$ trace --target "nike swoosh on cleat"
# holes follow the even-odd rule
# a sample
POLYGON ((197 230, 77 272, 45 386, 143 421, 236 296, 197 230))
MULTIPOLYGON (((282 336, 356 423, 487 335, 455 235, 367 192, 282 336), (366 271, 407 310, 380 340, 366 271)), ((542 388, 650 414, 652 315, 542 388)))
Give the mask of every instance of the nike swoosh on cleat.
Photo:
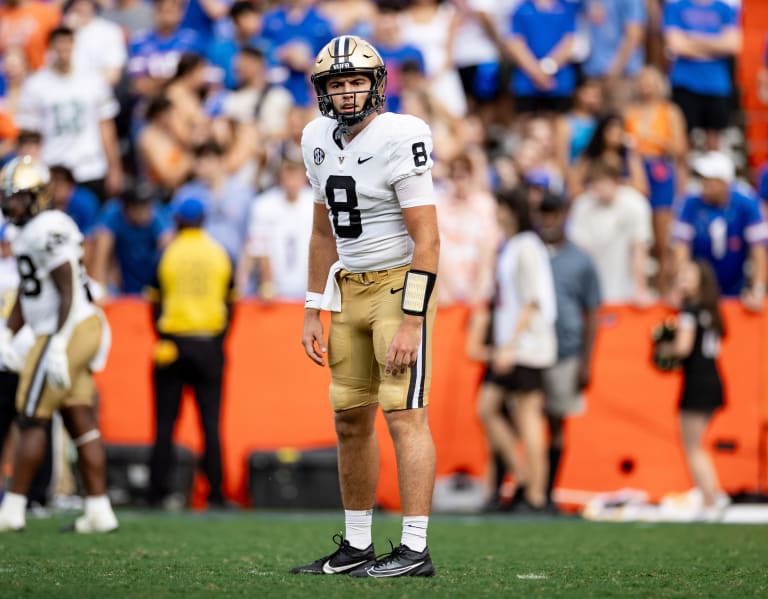
POLYGON ((397 569, 389 570, 384 573, 375 572, 373 566, 367 570, 368 574, 372 577, 387 577, 398 576, 406 573, 420 566, 425 562, 422 561, 417 563, 402 567, 397 569))
POLYGON ((330 565, 330 560, 324 563, 322 569, 324 574, 336 574, 345 572, 355 568, 365 563, 370 560, 364 560, 351 564, 343 565, 345 566, 334 567, 330 565))
POLYGON ((395 289, 396 288, 390 288, 390 292, 391 294, 395 294, 403 290, 403 287, 395 289))
POLYGON ((358 156, 357 162, 358 164, 362 164, 372 159, 373 157, 374 156, 370 156, 364 159, 359 157, 358 156))

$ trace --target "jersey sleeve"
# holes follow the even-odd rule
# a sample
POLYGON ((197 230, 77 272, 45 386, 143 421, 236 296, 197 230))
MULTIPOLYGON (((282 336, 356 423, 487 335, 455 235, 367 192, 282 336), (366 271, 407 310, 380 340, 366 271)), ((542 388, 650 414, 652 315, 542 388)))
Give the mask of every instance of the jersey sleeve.
POLYGON ((389 185, 393 185, 404 178, 424 173, 432 169, 433 165, 432 153, 433 145, 430 129, 424 121, 415 117, 400 115, 397 126, 392 128, 390 141, 388 181, 389 185))
MULTIPOLYGON (((306 170, 306 175, 309 181, 313 191, 314 203, 325 203, 325 198, 318 178, 313 168, 315 161, 316 144, 313 142, 315 126, 316 121, 313 122, 306 126, 302 134, 301 145, 302 154, 306 170)), ((322 152, 318 145, 318 152, 322 152)))
POLYGON ((684 30, 685 28, 681 18, 679 7, 676 2, 667 2, 663 11, 663 30, 675 29, 684 30))
POLYGON ((751 245, 764 245, 768 244, 768 225, 760 209, 759 201, 755 198, 749 197, 750 201, 746 205, 746 225, 744 231, 744 236, 747 242, 751 245))

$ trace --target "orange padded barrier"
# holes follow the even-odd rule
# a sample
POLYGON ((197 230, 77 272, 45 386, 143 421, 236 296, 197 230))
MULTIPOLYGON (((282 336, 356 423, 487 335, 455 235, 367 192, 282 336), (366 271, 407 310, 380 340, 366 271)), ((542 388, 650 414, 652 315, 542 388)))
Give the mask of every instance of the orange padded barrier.
MULTIPOLYGON (((640 311, 626 307, 608 307, 603 310, 595 357, 594 382, 589 394, 586 413, 570 420, 567 431, 568 448, 557 486, 568 489, 602 491, 629 486, 647 490, 653 496, 689 487, 677 431, 676 406, 680 375, 658 373, 650 365, 649 330, 666 314, 662 308, 640 311)), ((285 447, 308 448, 335 444, 333 421, 328 399, 328 372, 306 359, 300 345, 302 305, 263 306, 247 301, 237 304, 227 344, 227 363, 221 425, 227 495, 238 501, 246 503, 246 461, 250 451, 285 447)), ((749 315, 736 303, 726 306, 729 335, 724 344, 722 368, 726 381, 728 407, 717 416, 708 441, 717 444, 717 467, 726 488, 730 492, 762 490, 759 453, 761 431, 768 418, 765 340, 768 335, 768 317, 749 315)), ((468 312, 463 306, 439 310, 435 332, 430 422, 437 446, 438 477, 460 470, 481 476, 488 456, 483 434, 474 410, 482 368, 464 357, 464 334, 468 312)), ((151 353, 154 341, 148 305, 139 299, 120 299, 106 308, 113 333, 113 347, 106 370, 98 376, 101 428, 107 443, 151 443, 154 431, 151 374, 151 353)), ((394 454, 382 417, 377 425, 382 449, 378 500, 387 509, 400 508, 394 454)), ((175 439, 198 453, 203 447, 193 400, 185 398, 175 439)), ((196 504, 200 504, 202 485, 196 485, 196 504)))
POLYGON ((743 48, 738 58, 738 67, 737 78, 741 93, 742 106, 746 115, 745 131, 747 136, 750 166, 754 168, 758 167, 768 160, 768 107, 759 100, 756 79, 757 73, 764 60, 766 40, 768 36, 768 3, 764 0, 744 0, 742 10, 743 48))

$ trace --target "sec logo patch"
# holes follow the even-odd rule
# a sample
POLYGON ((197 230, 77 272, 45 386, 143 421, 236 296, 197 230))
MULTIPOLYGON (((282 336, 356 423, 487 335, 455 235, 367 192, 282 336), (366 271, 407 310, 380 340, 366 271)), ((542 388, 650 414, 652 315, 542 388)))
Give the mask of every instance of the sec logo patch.
POLYGON ((324 161, 325 155, 324 151, 320 147, 316 147, 313 154, 314 156, 314 164, 319 165, 324 161))

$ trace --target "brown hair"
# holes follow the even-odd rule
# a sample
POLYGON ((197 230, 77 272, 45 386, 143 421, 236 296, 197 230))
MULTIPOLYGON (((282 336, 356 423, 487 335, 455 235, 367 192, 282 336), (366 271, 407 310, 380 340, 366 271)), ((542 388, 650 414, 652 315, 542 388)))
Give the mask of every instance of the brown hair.
POLYGON ((725 337, 726 332, 724 320, 719 306, 720 298, 720 291, 715 272, 709 262, 697 258, 694 262, 699 271, 700 276, 699 295, 699 303, 702 309, 708 311, 711 317, 712 328, 721 338, 725 337))

